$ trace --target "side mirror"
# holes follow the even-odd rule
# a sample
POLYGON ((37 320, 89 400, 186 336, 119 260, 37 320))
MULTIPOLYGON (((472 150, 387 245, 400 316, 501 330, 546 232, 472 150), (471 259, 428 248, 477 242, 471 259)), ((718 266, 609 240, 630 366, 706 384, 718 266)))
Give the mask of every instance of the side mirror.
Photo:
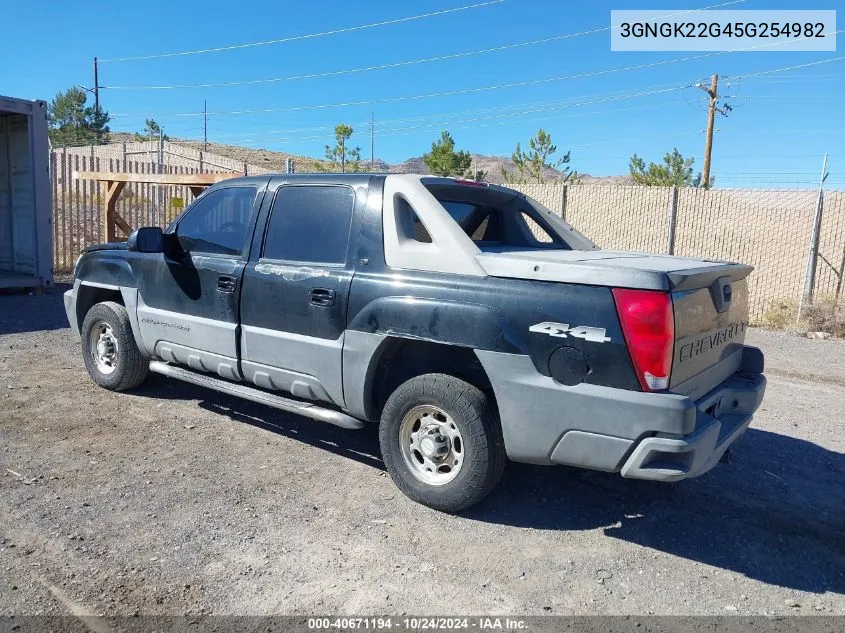
POLYGON ((145 253, 160 253, 164 252, 164 236, 161 228, 157 227, 143 227, 136 230, 129 236, 127 244, 128 250, 145 253))

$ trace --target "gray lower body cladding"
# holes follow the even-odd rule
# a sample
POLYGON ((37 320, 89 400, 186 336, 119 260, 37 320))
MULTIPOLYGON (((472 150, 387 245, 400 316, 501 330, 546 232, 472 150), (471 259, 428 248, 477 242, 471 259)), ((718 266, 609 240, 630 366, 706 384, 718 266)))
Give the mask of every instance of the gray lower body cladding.
POLYGON ((620 473, 625 477, 666 481, 674 481, 703 474, 715 465, 726 451, 745 431, 762 400, 766 383, 763 374, 735 374, 696 401, 679 394, 639 392, 587 384, 566 386, 538 373, 528 356, 478 351, 477 355, 486 370, 496 395, 508 457, 514 461, 541 464, 559 464, 620 473))
POLYGON ((80 336, 80 325, 77 320, 76 305, 79 282, 78 280, 74 282, 74 287, 63 294, 63 301, 66 314, 71 330, 76 336, 80 336))

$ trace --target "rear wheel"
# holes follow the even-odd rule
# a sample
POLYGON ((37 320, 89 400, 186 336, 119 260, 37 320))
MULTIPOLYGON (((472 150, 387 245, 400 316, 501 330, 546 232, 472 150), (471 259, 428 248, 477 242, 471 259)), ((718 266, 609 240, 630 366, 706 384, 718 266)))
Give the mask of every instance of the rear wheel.
POLYGON ((125 307, 115 302, 102 302, 93 306, 86 315, 81 330, 83 359, 89 375, 96 384, 109 390, 120 391, 136 387, 144 381, 148 374, 149 364, 137 347, 125 307))
POLYGON ((497 484, 504 468, 505 454, 496 408, 491 399, 471 384, 445 374, 426 374, 411 379, 399 386, 388 399, 382 414, 379 431, 381 451, 389 473, 399 489, 413 500, 438 510, 454 513, 469 507, 483 499, 497 484))

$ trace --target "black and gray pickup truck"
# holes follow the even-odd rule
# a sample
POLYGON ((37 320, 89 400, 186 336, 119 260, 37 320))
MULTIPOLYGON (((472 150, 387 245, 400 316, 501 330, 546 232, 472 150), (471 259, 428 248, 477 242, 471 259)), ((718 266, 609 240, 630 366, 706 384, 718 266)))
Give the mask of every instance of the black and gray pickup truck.
POLYGON ((297 175, 234 178, 208 188, 165 230, 149 227, 136 230, 126 242, 92 246, 76 261, 74 287, 64 295, 70 327, 81 336, 84 361, 92 380, 110 390, 137 387, 151 371, 349 429, 377 423, 383 460, 396 485, 412 499, 442 511, 457 512, 483 499, 499 481, 507 459, 537 464, 559 464, 618 473, 627 478, 675 481, 703 474, 719 463, 746 429, 766 390, 761 351, 743 344, 748 312, 747 265, 687 258, 601 250, 558 216, 516 190, 457 179, 411 175, 297 175))

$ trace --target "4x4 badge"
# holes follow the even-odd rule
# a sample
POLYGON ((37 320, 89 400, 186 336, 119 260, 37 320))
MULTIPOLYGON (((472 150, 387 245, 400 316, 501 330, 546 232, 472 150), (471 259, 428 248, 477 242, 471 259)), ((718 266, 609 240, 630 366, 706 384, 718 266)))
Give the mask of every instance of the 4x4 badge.
POLYGON ((597 342, 601 343, 611 341, 610 337, 605 336, 606 332, 606 328, 599 328, 588 326, 577 326, 570 328, 569 324, 549 322, 544 322, 530 326, 528 331, 546 334, 553 337, 564 338, 570 336, 583 339, 592 342, 597 342))

